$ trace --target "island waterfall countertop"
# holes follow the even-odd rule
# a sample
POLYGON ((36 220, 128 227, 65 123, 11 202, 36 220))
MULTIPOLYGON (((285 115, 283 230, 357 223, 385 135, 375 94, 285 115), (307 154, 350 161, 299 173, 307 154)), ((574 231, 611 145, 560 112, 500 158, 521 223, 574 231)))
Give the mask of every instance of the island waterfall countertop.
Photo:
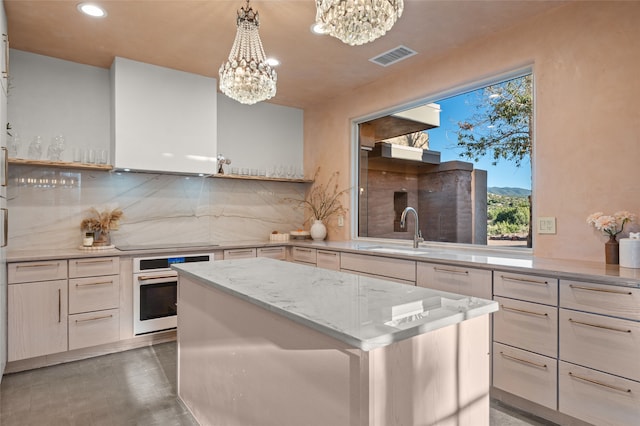
POLYGON ((402 340, 497 311, 498 302, 395 283, 378 279, 264 258, 247 259, 174 265, 174 269, 213 287, 288 318, 357 348, 368 351, 402 340))

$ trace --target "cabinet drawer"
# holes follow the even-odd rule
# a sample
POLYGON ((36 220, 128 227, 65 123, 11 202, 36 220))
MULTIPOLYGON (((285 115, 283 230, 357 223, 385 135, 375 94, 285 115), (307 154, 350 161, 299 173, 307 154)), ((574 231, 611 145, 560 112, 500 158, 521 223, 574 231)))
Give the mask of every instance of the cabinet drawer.
POLYGON ((626 426, 636 426, 640 417, 640 383, 563 362, 559 362, 559 408, 561 412, 595 425, 626 426))
POLYGON ((562 307, 627 318, 636 320, 640 320, 640 289, 583 282, 564 280, 560 280, 560 306, 562 307))
POLYGON ((69 279, 69 313, 74 314, 91 311, 119 308, 119 275, 109 276, 69 279))
POLYGON ((340 252, 321 250, 317 250, 317 266, 322 268, 339 271, 340 269, 340 252))
POLYGON ((352 271, 384 277, 399 279, 405 281, 409 281, 414 285, 416 281, 416 262, 412 261, 378 256, 361 255, 350 253, 341 253, 341 269, 347 271, 352 271))
POLYGON ((286 252, 285 247, 262 247, 257 249, 257 257, 264 257, 271 258, 279 260, 286 260, 286 252))
POLYGON ((497 343, 493 343, 493 386, 552 409, 557 410, 557 360, 547 357, 497 343))
POLYGON ((69 328, 69 350, 77 349, 87 347, 118 341, 119 339, 119 309, 106 310, 72 315, 69 316, 68 330, 69 328))
POLYGON ((558 317, 557 308, 544 305, 503 298, 497 297, 493 298, 500 304, 500 310, 494 313, 494 340, 506 344, 551 357, 556 358, 558 351, 557 337, 558 317))
POLYGON ((316 256, 317 254, 316 249, 296 247, 292 247, 292 257, 293 261, 298 262, 310 263, 315 265, 317 260, 316 256))
POLYGON ((640 352, 640 323, 632 321, 573 311, 560 308, 560 359, 567 361, 640 381, 640 362, 638 356, 640 352))
POLYGON ((255 248, 249 248, 245 249, 234 249, 224 250, 223 255, 225 260, 242 259, 247 258, 251 258, 256 257, 256 253, 257 253, 255 248))
POLYGON ((493 283, 494 287, 493 291, 495 295, 513 298, 538 303, 542 303, 552 305, 558 305, 558 281, 556 278, 535 276, 531 275, 509 273, 495 270, 493 283))
POLYGON ((442 265, 417 262, 417 283, 419 286, 438 290, 487 299, 492 299, 492 272, 488 270, 482 270, 464 267, 442 265))
POLYGON ((69 261, 69 277, 71 278, 90 277, 95 276, 119 274, 119 257, 104 257, 100 258, 95 258, 73 259, 69 261))
POLYGON ((8 264, 8 284, 53 280, 67 279, 67 260, 53 260, 51 261, 28 262, 14 263, 8 264))

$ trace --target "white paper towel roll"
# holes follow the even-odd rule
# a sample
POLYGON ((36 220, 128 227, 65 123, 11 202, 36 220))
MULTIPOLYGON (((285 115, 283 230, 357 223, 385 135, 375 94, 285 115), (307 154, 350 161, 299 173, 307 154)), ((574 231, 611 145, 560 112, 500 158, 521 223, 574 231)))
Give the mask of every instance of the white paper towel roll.
POLYGON ((640 239, 636 239, 622 238, 619 242, 619 263, 621 267, 632 268, 640 268, 640 239))

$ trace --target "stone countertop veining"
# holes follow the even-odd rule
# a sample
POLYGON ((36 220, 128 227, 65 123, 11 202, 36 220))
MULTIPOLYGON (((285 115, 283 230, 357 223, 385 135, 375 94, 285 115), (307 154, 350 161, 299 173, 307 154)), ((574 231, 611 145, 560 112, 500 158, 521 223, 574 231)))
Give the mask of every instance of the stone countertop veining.
POLYGON ((476 317, 498 311, 498 302, 396 283, 379 279, 264 258, 246 259, 172 265, 179 273, 196 279, 218 289, 316 330, 357 348, 368 351, 476 317))

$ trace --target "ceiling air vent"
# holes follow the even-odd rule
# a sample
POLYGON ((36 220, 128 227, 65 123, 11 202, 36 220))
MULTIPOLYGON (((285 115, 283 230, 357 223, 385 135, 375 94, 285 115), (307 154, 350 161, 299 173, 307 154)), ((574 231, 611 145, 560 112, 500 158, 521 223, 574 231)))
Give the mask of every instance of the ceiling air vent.
POLYGON ((405 46, 401 45, 397 47, 381 54, 368 60, 384 67, 391 65, 414 55, 418 53, 417 52, 405 46))

